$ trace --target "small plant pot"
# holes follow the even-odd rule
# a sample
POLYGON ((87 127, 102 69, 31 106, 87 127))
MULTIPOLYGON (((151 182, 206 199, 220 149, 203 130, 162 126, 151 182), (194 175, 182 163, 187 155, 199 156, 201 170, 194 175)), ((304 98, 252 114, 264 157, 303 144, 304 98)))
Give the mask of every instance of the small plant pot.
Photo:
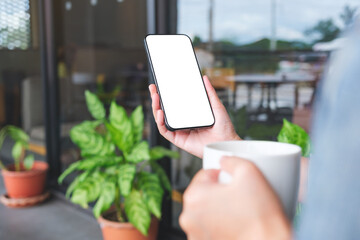
POLYGON ((2 170, 2 173, 7 194, 11 198, 27 198, 36 196, 41 195, 44 191, 46 177, 46 173, 48 169, 48 164, 44 162, 39 161, 35 161, 33 166, 31 170, 25 170, 22 166, 20 171, 18 172, 14 170, 15 168, 14 164, 7 166, 7 170, 2 170))
POLYGON ((131 223, 122 223, 113 221, 106 219, 115 214, 115 209, 111 209, 106 212, 99 217, 98 221, 102 230, 103 240, 116 240, 120 239, 133 240, 155 240, 157 236, 158 230, 158 220, 153 217, 150 226, 149 231, 147 236, 142 235, 131 223))

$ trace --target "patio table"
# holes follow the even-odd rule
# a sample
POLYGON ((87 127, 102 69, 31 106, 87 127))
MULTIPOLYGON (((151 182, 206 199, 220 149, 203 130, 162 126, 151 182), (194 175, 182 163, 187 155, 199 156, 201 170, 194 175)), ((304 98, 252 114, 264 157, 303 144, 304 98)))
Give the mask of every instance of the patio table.
MULTIPOLYGON (((252 89, 255 84, 262 84, 266 85, 268 90, 267 97, 267 107, 270 111, 271 94, 272 96, 271 91, 273 91, 273 97, 276 104, 276 88, 281 84, 286 84, 309 83, 314 83, 317 77, 312 74, 304 72, 305 73, 299 73, 277 74, 243 74, 226 77, 228 81, 235 82, 235 88, 233 92, 233 105, 235 108, 236 101, 237 87, 241 84, 247 84, 247 105, 249 109, 251 107, 252 97, 252 89)), ((259 107, 262 107, 263 99, 262 99, 259 107)))

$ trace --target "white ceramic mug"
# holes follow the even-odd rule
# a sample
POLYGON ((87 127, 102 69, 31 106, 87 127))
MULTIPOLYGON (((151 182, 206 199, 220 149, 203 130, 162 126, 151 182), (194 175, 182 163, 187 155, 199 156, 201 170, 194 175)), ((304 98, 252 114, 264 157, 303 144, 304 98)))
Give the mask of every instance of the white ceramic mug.
MULTIPOLYGON (((283 205, 285 212, 289 219, 293 219, 296 207, 299 183, 300 169, 301 147, 291 144, 268 141, 252 141, 244 140, 242 141, 231 141, 219 142, 206 145, 204 150, 203 165, 203 169, 220 169, 220 159, 224 156, 235 156, 252 161, 259 168, 275 191, 278 195, 283 205)), ((227 183, 231 181, 231 176, 227 173, 222 171, 219 176, 219 182, 223 183, 227 183)))

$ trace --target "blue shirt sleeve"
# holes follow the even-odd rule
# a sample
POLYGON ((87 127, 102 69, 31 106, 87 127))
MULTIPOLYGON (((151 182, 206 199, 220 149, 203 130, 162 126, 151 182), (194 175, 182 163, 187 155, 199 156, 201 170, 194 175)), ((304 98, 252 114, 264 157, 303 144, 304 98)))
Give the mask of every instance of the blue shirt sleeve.
POLYGON ((344 47, 335 53, 331 62, 327 75, 322 82, 318 97, 318 102, 315 109, 315 115, 313 127, 313 154, 310 160, 308 189, 307 196, 296 237, 299 240, 324 239, 328 240, 333 239, 339 240, 354 239, 360 239, 360 21, 347 36, 344 47))

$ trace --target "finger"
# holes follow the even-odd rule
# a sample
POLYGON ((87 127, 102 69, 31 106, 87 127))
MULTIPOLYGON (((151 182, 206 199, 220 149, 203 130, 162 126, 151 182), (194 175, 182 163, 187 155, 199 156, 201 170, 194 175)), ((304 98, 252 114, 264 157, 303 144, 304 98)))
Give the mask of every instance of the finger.
POLYGON ((218 97, 218 96, 209 79, 207 76, 205 76, 203 77, 206 90, 208 94, 209 99, 212 107, 215 108, 223 107, 223 105, 218 97))
POLYGON ((157 109, 156 112, 156 120, 158 121, 156 121, 158 125, 158 127, 162 127, 161 128, 165 127, 166 130, 166 128, 164 122, 164 114, 162 110, 161 109, 157 109))
POLYGON ((265 179, 261 172, 258 168, 253 162, 237 157, 223 157, 220 162, 221 168, 223 170, 232 175, 235 180, 234 182, 237 182, 236 178, 237 179, 241 181, 243 180, 241 179, 250 179, 256 176, 261 177, 265 179))
POLYGON ((157 114, 156 113, 159 108, 160 110, 160 98, 157 92, 156 87, 154 84, 150 84, 149 87, 149 89, 152 101, 152 110, 155 121, 156 121, 157 114))
POLYGON ((245 165, 248 161, 238 157, 235 157, 223 156, 220 161, 221 169, 227 172, 232 175, 234 175, 236 170, 238 169, 245 165))
POLYGON ((221 170, 215 169, 210 169, 204 170, 206 169, 201 169, 193 178, 191 182, 191 185, 194 185, 208 183, 216 183, 218 182, 218 178, 220 171, 221 170))
POLYGON ((157 90, 155 84, 150 84, 149 86, 149 90, 151 95, 154 93, 157 93, 157 90))
POLYGON ((175 133, 168 130, 165 125, 164 114, 164 113, 161 109, 157 109, 155 115, 156 113, 156 118, 155 118, 158 129, 161 135, 171 142, 173 141, 175 133))

